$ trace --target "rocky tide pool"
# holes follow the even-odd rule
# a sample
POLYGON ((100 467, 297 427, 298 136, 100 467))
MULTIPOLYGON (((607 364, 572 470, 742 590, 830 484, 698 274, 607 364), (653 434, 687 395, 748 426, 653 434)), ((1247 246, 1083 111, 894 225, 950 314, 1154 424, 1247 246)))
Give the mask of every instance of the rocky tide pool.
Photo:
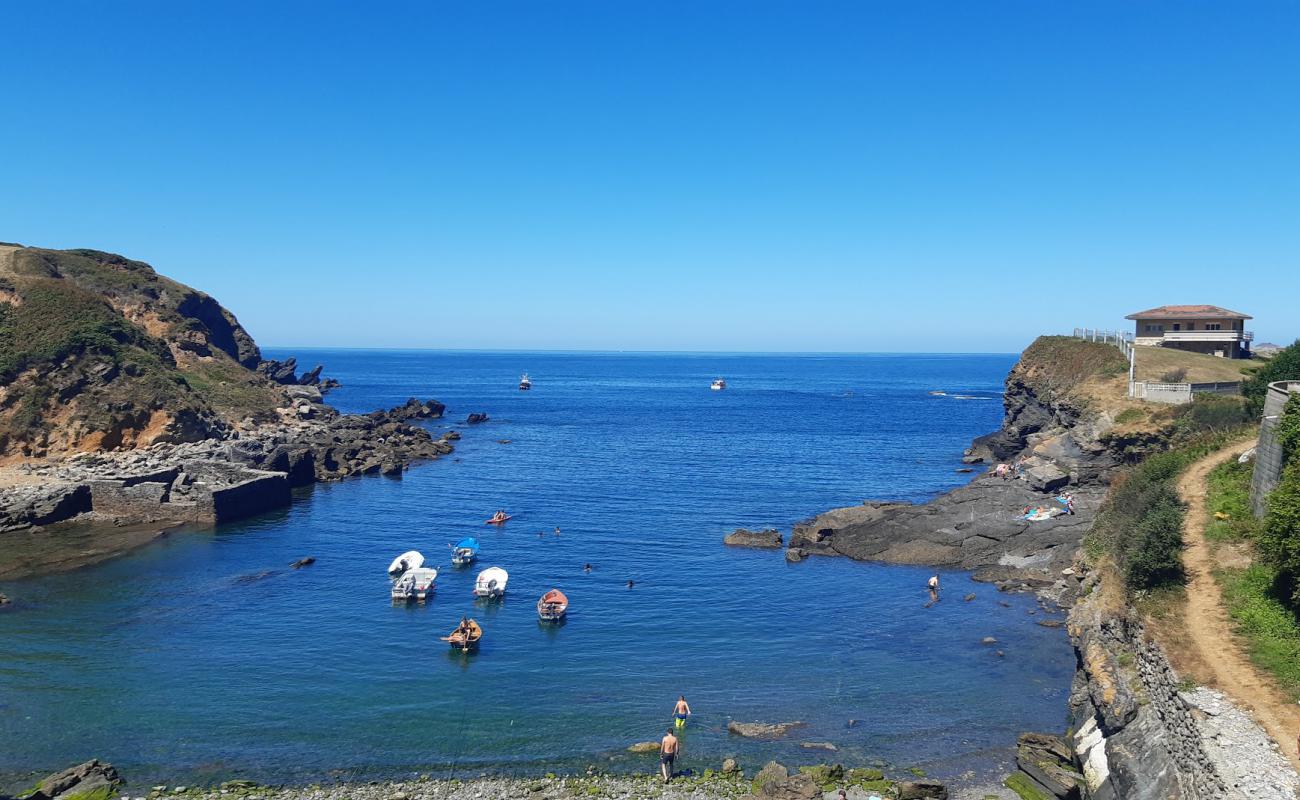
POLYGON ((1074 657, 1062 630, 1036 624, 1050 616, 1028 595, 1004 595, 959 573, 944 574, 943 600, 928 606, 926 570, 816 557, 787 565, 780 550, 724 548, 721 538, 736 527, 789 529, 796 520, 868 498, 920 500, 962 483, 960 451, 1001 420, 1000 383, 1015 357, 948 355, 773 356, 297 351, 344 383, 328 398, 344 412, 388 408, 416 395, 446 402, 447 417, 428 425, 462 431, 455 455, 413 468, 401 477, 368 477, 304 490, 289 509, 210 530, 175 532, 129 555, 85 570, 0 584, 16 603, 0 615, 0 789, 21 789, 31 778, 91 757, 110 760, 137 786, 157 780, 199 782, 234 777, 279 781, 569 770, 650 768, 654 757, 628 754, 627 746, 662 735, 677 696, 684 693, 697 714, 686 729, 681 767, 704 769, 731 755, 750 768, 768 759, 918 768, 941 778, 996 771, 1009 761, 1018 731, 1062 728, 1074 657), (434 599, 422 606, 391 606, 385 566, 410 548, 442 568, 434 599), (465 657, 438 640, 464 615, 477 617, 485 631, 480 652, 465 657), (510 571, 509 596, 489 605, 470 596, 476 572, 491 565, 510 571), (752 740, 727 733, 727 721, 806 722, 781 740, 752 740), (573 604, 565 625, 540 625, 533 604, 551 586, 565 590, 573 604), (450 567, 448 545, 468 534, 481 539, 480 562, 463 570, 450 567), (498 507, 516 516, 500 529, 481 524, 498 507), (484 425, 463 425, 470 412, 490 414, 484 425), (515 388, 525 370, 534 379, 531 392, 515 388), (308 555, 317 562, 296 571, 288 564, 308 555), (720 375, 729 388, 709 391, 720 375))

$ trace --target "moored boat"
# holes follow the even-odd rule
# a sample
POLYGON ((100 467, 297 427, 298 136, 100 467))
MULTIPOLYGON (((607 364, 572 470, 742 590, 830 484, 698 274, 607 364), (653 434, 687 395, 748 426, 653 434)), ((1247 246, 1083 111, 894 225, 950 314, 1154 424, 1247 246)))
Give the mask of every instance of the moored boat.
POLYGON ((464 566, 469 564, 476 560, 479 547, 477 539, 470 537, 465 537, 452 547, 452 552, 451 559, 453 564, 459 566, 464 566))
POLYGON ((507 571, 499 567, 490 567, 480 572, 477 577, 474 592, 477 597, 484 598, 500 598, 505 594, 509 577, 507 571))
POLYGON ((519 384, 519 389, 522 391, 527 391, 531 389, 532 383, 527 373, 524 373, 521 377, 519 384))
POLYGON ((392 561, 388 569, 388 574, 395 577, 400 575, 408 570, 419 568, 423 565, 424 558, 420 552, 412 550, 401 554, 392 561))
POLYGON ((711 387, 710 385, 711 390, 718 391, 725 389, 727 385, 725 380, 722 378, 717 378, 712 382, 711 387))
POLYGON ((483 633, 481 626, 473 619, 465 619, 447 636, 439 638, 444 641, 448 642, 452 648, 467 651, 477 649, 483 633))
POLYGON ((569 603, 567 596, 558 589, 551 589, 538 600, 537 607, 538 617, 543 621, 559 621, 566 616, 569 603))
POLYGON ((436 568, 417 567, 404 572, 393 585, 391 594, 393 602, 424 602, 429 594, 433 593, 437 587, 435 583, 438 572, 436 568))

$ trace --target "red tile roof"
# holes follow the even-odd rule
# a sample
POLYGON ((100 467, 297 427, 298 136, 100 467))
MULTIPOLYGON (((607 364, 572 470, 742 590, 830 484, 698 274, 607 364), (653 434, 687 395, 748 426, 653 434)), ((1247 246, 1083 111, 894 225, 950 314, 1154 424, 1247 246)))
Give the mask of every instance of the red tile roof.
POLYGON ((1134 313, 1126 316, 1128 320, 1149 319, 1215 318, 1251 320, 1251 316, 1212 305, 1166 305, 1144 311, 1134 313))

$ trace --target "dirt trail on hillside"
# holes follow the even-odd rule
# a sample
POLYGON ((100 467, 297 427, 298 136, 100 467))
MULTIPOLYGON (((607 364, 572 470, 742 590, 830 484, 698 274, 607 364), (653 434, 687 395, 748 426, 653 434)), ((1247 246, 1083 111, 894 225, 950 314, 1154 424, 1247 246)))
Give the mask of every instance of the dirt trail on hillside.
POLYGON ((1225 609, 1220 588, 1212 573, 1217 560, 1203 536, 1211 515, 1206 505, 1207 480, 1210 470, 1249 447, 1249 443, 1239 443, 1194 462, 1178 481, 1178 493, 1187 506, 1184 527, 1184 560, 1189 576, 1185 622, 1189 643, 1196 650, 1211 678, 1213 686, 1223 692, 1239 705, 1251 711, 1273 740, 1279 744, 1295 769, 1300 772, 1300 755, 1295 747, 1300 730, 1300 706, 1288 700, 1270 679, 1254 667, 1234 633, 1232 622, 1225 609))

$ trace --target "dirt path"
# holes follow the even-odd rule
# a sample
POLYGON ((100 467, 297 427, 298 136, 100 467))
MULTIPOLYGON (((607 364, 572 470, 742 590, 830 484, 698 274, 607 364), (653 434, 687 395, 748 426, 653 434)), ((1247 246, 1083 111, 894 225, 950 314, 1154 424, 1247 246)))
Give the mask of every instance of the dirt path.
POLYGON ((1185 622, 1189 644, 1197 653, 1214 686, 1239 705, 1252 711, 1258 721, 1281 748, 1296 769, 1300 772, 1300 755, 1295 747, 1300 731, 1300 707, 1286 698, 1267 677, 1257 671, 1237 640, 1224 606, 1220 588, 1212 573, 1216 560, 1203 535, 1211 516, 1206 506, 1207 476, 1212 469, 1245 449, 1249 443, 1239 443, 1194 462, 1178 481, 1178 493, 1188 508, 1184 523, 1185 563, 1189 577, 1185 622))

